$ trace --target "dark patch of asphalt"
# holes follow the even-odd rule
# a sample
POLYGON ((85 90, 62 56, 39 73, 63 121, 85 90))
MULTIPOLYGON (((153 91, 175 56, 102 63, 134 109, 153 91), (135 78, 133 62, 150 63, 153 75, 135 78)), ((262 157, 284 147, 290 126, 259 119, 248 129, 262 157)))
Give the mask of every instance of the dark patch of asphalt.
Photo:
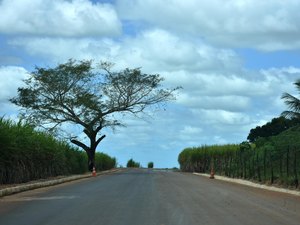
POLYGON ((71 182, 56 186, 38 189, 0 198, 0 225, 17 225, 21 224, 40 225, 84 224, 93 225, 197 225, 242 225, 299 225, 300 217, 300 197, 241 185, 218 180, 214 180, 190 174, 166 171, 146 169, 129 169, 97 177, 71 182))

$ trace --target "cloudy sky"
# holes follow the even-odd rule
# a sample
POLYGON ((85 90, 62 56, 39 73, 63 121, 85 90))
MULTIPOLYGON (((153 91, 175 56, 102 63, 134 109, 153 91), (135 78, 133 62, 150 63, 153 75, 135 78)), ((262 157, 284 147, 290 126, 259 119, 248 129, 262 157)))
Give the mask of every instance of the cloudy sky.
POLYGON ((127 127, 114 131, 106 130, 102 132, 108 135, 99 146, 99 150, 116 157, 121 165, 126 165, 127 160, 132 158, 146 166, 148 161, 153 161, 156 167, 172 167, 177 166, 178 153, 187 147, 211 144, 240 143, 246 139, 250 129, 263 124, 278 116, 286 108, 280 97, 284 91, 297 95, 293 82, 300 77, 300 0, 266 0, 262 1, 240 0, 74 0, 0 0, 0 116, 17 119, 18 109, 8 102, 8 98, 15 96, 17 88, 22 85, 22 79, 37 66, 53 66, 65 62, 70 58, 102 60, 116 63, 115 70, 139 67, 146 73, 158 73, 165 78, 164 84, 168 87, 182 86, 184 88, 178 92, 177 100, 168 104, 165 108, 138 119, 128 117, 126 121, 127 127))

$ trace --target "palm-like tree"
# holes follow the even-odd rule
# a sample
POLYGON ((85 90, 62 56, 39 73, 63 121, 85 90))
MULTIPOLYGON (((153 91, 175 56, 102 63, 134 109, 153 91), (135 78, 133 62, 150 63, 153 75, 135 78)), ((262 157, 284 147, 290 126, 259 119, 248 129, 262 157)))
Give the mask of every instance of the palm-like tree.
MULTIPOLYGON (((287 118, 300 118, 300 99, 288 93, 283 93, 281 98, 282 98, 287 105, 289 110, 282 112, 282 114, 281 115, 287 118)), ((296 87, 296 88, 300 94, 300 79, 299 79, 294 83, 296 87)))

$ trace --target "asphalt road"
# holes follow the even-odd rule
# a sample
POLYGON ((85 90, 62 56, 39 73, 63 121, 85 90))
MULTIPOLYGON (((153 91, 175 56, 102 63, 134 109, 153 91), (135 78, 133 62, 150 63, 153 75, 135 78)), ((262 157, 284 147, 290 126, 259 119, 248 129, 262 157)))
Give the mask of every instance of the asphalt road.
POLYGON ((278 225, 300 225, 300 197, 258 189, 197 176, 190 174, 163 171, 141 170, 132 169, 107 175, 86 179, 52 187, 44 188, 0 198, 0 225, 64 225, 68 224, 77 225, 187 225, 278 225))

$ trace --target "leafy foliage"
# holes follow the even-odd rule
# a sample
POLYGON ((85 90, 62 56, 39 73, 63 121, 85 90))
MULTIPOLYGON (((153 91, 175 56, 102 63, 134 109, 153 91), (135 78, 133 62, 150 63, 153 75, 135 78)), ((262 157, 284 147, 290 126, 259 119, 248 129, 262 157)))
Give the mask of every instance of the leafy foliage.
POLYGON ((268 137, 277 135, 285 130, 297 125, 300 123, 300 119, 298 118, 291 118, 291 119, 280 116, 282 117, 275 118, 270 122, 269 122, 262 126, 258 126, 255 128, 250 130, 250 132, 247 138, 250 142, 255 142, 258 138, 263 137, 268 137))

